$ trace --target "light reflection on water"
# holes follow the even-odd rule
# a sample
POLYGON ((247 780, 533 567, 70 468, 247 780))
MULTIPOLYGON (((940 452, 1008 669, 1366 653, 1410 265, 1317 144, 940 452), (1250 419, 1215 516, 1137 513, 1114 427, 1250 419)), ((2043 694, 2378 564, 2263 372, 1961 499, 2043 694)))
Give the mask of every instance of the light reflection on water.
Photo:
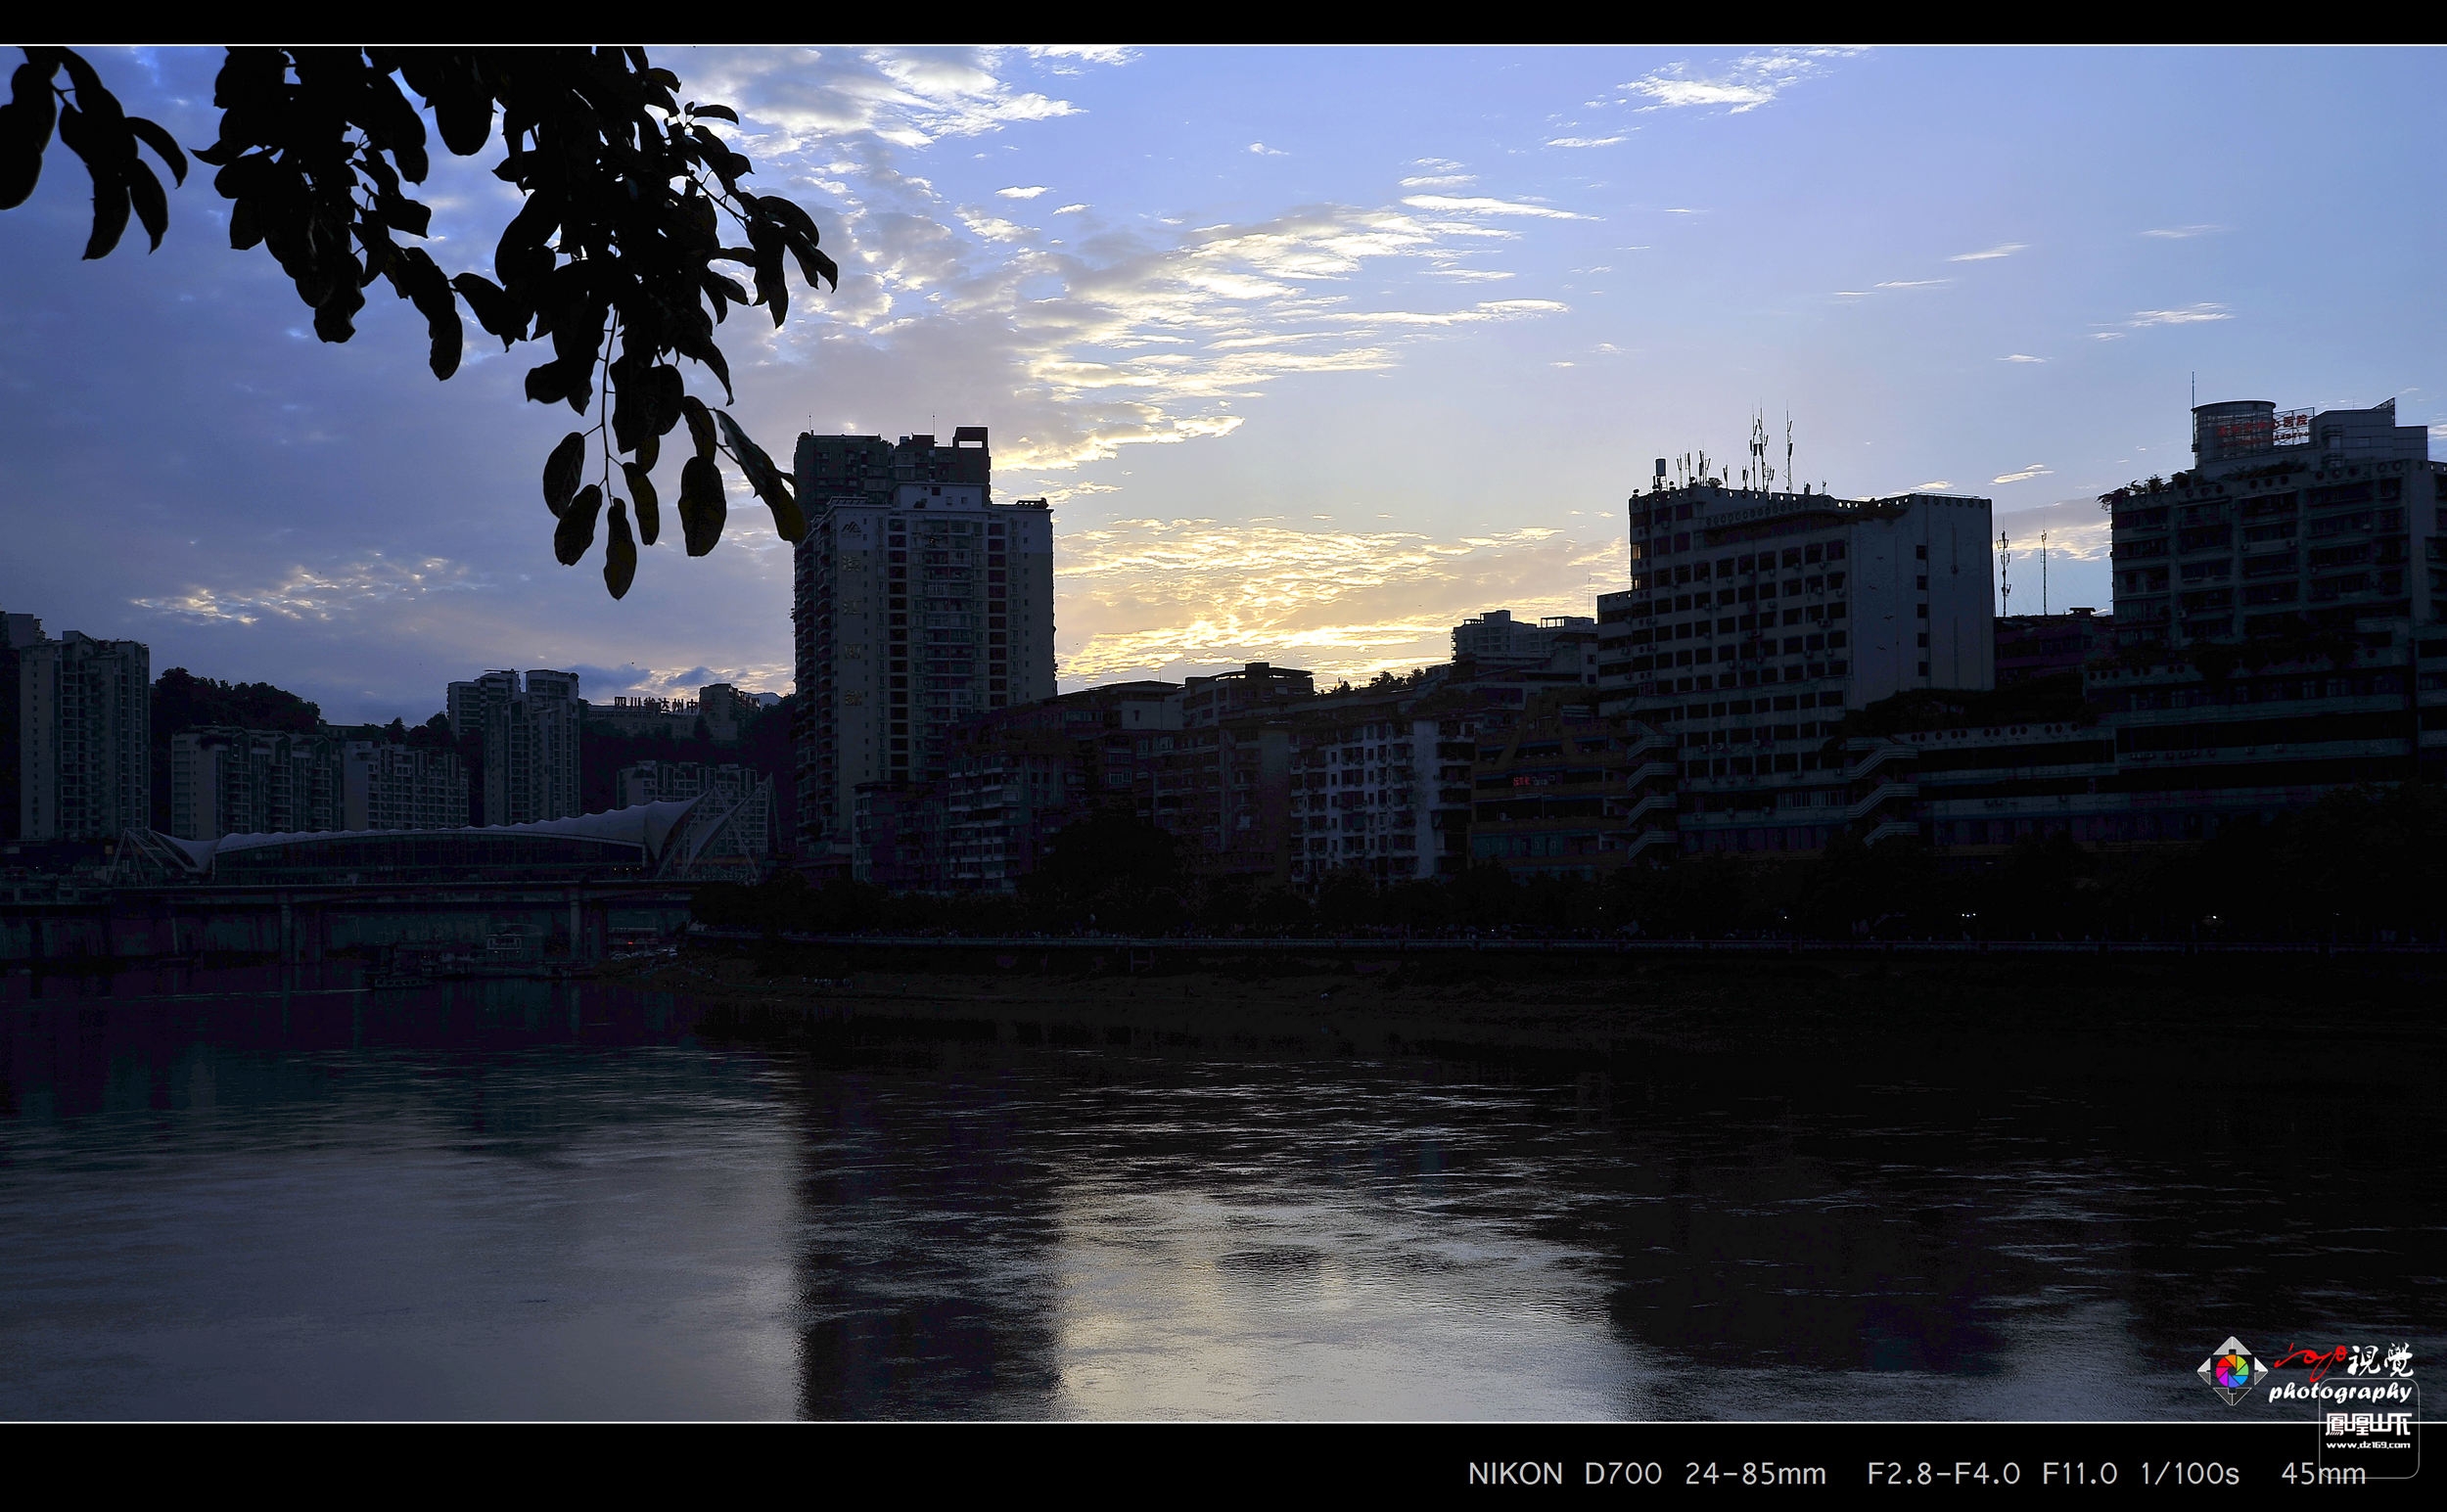
POLYGON ((0 1005, 0 1416, 1213 1417, 1226 1418, 2130 1417, 2229 1413, 2186 1372, 2229 1331, 2265 1345, 2405 1339, 2435 1360, 2441 1179, 2421 1156, 2437 1123, 2419 1102, 2377 1113, 2346 1145, 2264 1099, 2259 1118, 2213 1116, 2151 1085, 1997 1075, 1974 1085, 1835 1084, 1721 1063, 1583 1070, 1103 1042, 1053 1046, 882 1030, 813 1054, 703 1043, 682 1004, 612 987, 495 984, 383 994, 291 990, 235 979, 168 995, 141 981, 0 1005))

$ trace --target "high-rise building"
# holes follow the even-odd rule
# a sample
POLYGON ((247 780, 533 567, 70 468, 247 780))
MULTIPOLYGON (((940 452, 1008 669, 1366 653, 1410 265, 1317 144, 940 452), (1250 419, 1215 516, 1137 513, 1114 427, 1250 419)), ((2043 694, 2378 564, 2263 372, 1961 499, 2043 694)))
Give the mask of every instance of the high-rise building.
POLYGON ((57 640, 45 638, 32 617, 11 616, 7 631, 17 665, 13 695, 17 709, 17 838, 29 841, 105 841, 149 823, 151 666, 147 645, 131 640, 98 640, 71 630, 57 640))
POLYGON ((804 854, 848 859, 860 785, 927 782, 946 770, 954 726, 980 713, 1054 695, 1051 521, 1044 500, 993 501, 986 429, 963 426, 946 447, 924 434, 893 444, 878 436, 802 435, 796 458, 798 493, 810 525, 796 556, 794 605, 796 667, 800 695, 798 810, 804 854))
POLYGON ((20 651, 44 639, 38 616, 0 613, 0 839, 21 840, 23 753, 21 701, 20 651))
POLYGON ((2447 539, 2438 509, 2447 491, 2447 465, 2430 461, 2425 428, 2398 425, 2393 398, 2370 409, 2279 412, 2271 401, 2227 401, 2193 409, 2193 469, 2111 492, 2115 632, 2126 646, 2170 646, 2306 630, 2348 630, 2365 618, 2430 619, 2447 617, 2447 539))
POLYGON ((456 735, 480 732, 483 748, 483 822, 487 825, 523 823, 580 814, 579 743, 583 710, 577 673, 531 668, 522 682, 517 671, 491 669, 476 680, 450 683, 444 710, 456 735))
POLYGON ((1812 838, 1859 822, 1884 823, 1888 796, 1834 739, 1845 711, 1911 690, 1986 690, 1994 687, 1994 597, 1988 499, 1923 493, 1861 500, 1729 487, 1712 481, 1648 492, 1631 499, 1632 580, 1628 604, 1610 594, 1601 604, 1608 632, 1600 684, 1616 692, 1606 706, 1674 738, 1682 763, 1683 848, 1784 848, 1786 831, 1812 838), (1772 828, 1780 844, 1754 843, 1772 828))
POLYGON ((350 741, 345 749, 342 828, 352 831, 459 828, 467 824, 469 780, 464 764, 456 753, 375 741, 350 741))
POLYGON ((208 841, 229 835, 333 831, 370 826, 348 823, 343 741, 331 736, 209 726, 177 734, 170 743, 171 833, 182 840, 208 841))

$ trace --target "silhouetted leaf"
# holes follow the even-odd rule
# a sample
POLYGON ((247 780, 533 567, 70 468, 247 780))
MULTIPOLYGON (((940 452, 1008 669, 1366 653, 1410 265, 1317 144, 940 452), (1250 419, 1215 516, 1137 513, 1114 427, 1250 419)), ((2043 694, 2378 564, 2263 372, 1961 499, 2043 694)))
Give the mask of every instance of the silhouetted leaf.
POLYGON ((593 542, 597 518, 602 509, 603 495, 598 485, 590 483, 578 491, 562 513, 554 533, 555 558, 564 566, 577 565, 593 542))
MULTIPOLYGON (((527 397, 586 412, 608 357, 614 445, 631 493, 615 511, 623 538, 656 542, 660 511, 651 477, 665 435, 686 419, 694 451, 683 467, 678 505, 691 555, 712 549, 725 522, 720 453, 730 452, 787 538, 806 529, 787 476, 734 425, 688 397, 678 362, 693 361, 735 394, 715 323, 734 302, 762 303, 781 322, 789 308, 791 260, 811 288, 838 283, 838 267, 818 247, 815 220, 792 202, 740 189, 753 164, 710 127, 740 119, 724 105, 675 106, 677 79, 635 47, 359 48, 230 48, 213 84, 217 137, 194 153, 230 207, 230 245, 268 251, 292 282, 323 341, 348 341, 368 284, 383 277, 427 318, 432 370, 445 379, 462 363, 464 335, 457 298, 505 345, 549 338, 554 351, 525 375, 527 397), (447 275, 414 240, 432 231, 431 209, 404 193, 430 169, 421 99, 448 150, 463 157, 499 143, 493 175, 524 198, 494 246, 491 269, 447 275)), ((0 209, 29 198, 53 134, 82 160, 93 180, 95 217, 86 256, 110 252, 134 214, 157 249, 167 229, 167 196, 146 153, 184 182, 187 152, 156 122, 126 115, 88 62, 61 47, 29 47, 0 112, 0 209), (65 68, 75 105, 61 111, 51 81, 65 68)), ((560 449, 547 469, 547 498, 583 550, 600 498, 570 524, 587 443, 581 438, 565 468, 560 449)))
POLYGON ((634 496, 637 522, 643 544, 650 546, 655 544, 659 535, 659 501, 648 467, 638 462, 624 461, 622 465, 624 477, 634 496))
POLYGON ((711 412, 704 402, 692 396, 683 396, 680 401, 680 409, 691 433, 697 456, 711 463, 716 451, 717 438, 711 412))
POLYGON ((604 573, 607 587, 615 600, 623 597, 633 581, 637 559, 637 546, 631 535, 623 502, 615 498, 611 508, 604 573))
POLYGON ((168 132, 152 120, 142 117, 127 117, 127 125, 132 134, 149 146, 171 171, 175 184, 182 185, 187 172, 186 156, 168 132))
POLYGON ((12 102, 0 108, 0 209, 12 208, 27 200, 39 179, 42 153, 50 141, 56 117, 56 104, 51 85, 55 66, 28 61, 12 72, 12 102))
POLYGON ((583 433, 572 431, 557 444, 547 460, 543 475, 543 492, 548 507, 555 517, 562 516, 577 490, 583 466, 586 440, 583 433))
POLYGON ((149 251, 158 251, 167 226, 167 206, 164 191, 150 167, 139 161, 132 164, 126 187, 131 205, 149 237, 149 251))
POLYGON ((472 273, 461 273, 451 280, 451 287, 463 297, 485 330, 502 339, 505 347, 526 335, 526 320, 515 312, 505 293, 490 281, 472 273))
POLYGON ((709 553, 718 541, 727 512, 718 469, 704 456, 691 456, 683 465, 677 505, 687 555, 697 557, 709 553))

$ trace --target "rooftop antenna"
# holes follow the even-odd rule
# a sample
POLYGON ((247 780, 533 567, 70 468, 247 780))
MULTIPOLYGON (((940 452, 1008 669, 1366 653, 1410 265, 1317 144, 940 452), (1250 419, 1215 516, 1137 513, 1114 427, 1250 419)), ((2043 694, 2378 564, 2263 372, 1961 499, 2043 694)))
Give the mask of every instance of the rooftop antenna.
POLYGON ((1787 466, 1785 473, 1787 488, 1790 488, 1794 475, 1793 466, 1793 435, 1791 418, 1788 410, 1787 417, 1787 466))
POLYGON ((2041 537, 2040 563, 2042 570, 2043 601, 2042 615, 2044 619, 2049 613, 2048 567, 2049 560, 2048 541, 2048 531, 2043 531, 2041 537))
POLYGON ((2001 590, 2001 618, 2009 616, 2010 583, 2009 578, 2009 566, 2011 559, 2008 538, 2002 530, 1998 542, 2000 565, 2001 590))

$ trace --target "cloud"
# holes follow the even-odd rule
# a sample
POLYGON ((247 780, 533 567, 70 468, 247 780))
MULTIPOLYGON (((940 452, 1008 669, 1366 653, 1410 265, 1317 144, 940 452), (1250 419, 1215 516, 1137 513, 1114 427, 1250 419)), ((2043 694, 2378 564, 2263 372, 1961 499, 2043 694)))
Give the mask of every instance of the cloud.
POLYGON ((1073 203, 1056 207, 1051 213, 1056 215, 1076 213, 1087 209, 1088 206, 1085 203, 1073 203))
POLYGON ((2008 243, 1982 251, 1953 255, 1946 259, 1951 262, 1966 262, 2004 258, 2027 248, 2028 244, 2014 244, 2008 243))
POLYGON ((1616 145, 1628 139, 1626 135, 1619 134, 1598 138, 1577 137, 1560 137, 1548 140, 1546 145, 1556 148, 1575 149, 1595 148, 1616 145))
POLYGON ((997 190, 996 194, 1000 197, 1017 200, 1033 200, 1048 192, 1047 186, 1038 185, 1022 187, 1008 187, 997 190))
POLYGON ((1998 484, 2009 484, 2051 475, 2054 470, 2043 464, 2030 464, 2021 470, 1995 477, 1991 482, 1998 484))
POLYGON ((1749 54, 1712 74, 1694 72, 1688 64, 1676 64, 1618 87, 1627 99, 1648 101, 1639 111, 1697 108, 1722 110, 1727 114, 1743 114, 1775 101, 1780 94, 1841 60, 1858 55, 1863 48, 1824 47, 1749 54))
POLYGON ((1466 187, 1477 182, 1477 174, 1446 172, 1407 177, 1400 180, 1400 187, 1408 189, 1446 189, 1466 187))
POLYGON ((2033 570, 2029 584, 2035 593, 2037 582, 2036 564, 2042 532, 2048 536, 2046 546, 2052 561, 2104 562, 2110 559, 2111 522, 2102 515, 2095 499, 2074 499, 1997 515, 1994 520, 2001 532, 2010 536, 2018 570, 2028 561, 2033 570))
POLYGON ((1253 155, 1268 156, 1289 156, 1287 152, 1269 147, 1261 142, 1252 142, 1246 150, 1253 155))
POLYGON ((1933 480, 1915 484, 1907 492, 1940 492, 1954 487, 1950 480, 1933 480))
POLYGON ((2100 341, 2114 341, 2124 339, 2124 333, 2115 331, 2092 332, 2093 339, 2100 341))
POLYGON ((1061 660, 1064 685, 1164 675, 1262 660, 1312 670, 1326 680, 1442 662, 1450 653, 1450 626, 1490 608, 1508 607, 1523 617, 1592 613, 1590 594, 1619 587, 1629 570, 1623 541, 1579 542, 1550 527, 1524 527, 1481 536, 1440 537, 1418 532, 1294 528, 1278 525, 1145 519, 1124 521, 1064 536, 1057 545, 1057 611, 1068 650, 1061 660))
POLYGON ((2012 353, 1997 359, 2001 361, 2015 363, 2043 363, 2048 360, 2043 357, 2021 353, 2012 353))
POLYGON ((1953 279, 1925 279, 1921 280, 1905 280, 1881 282, 1873 286, 1878 289, 1897 290, 1916 289, 1940 286, 1952 283, 1953 279))
POLYGON ((327 623, 376 605, 437 594, 481 590, 492 586, 489 577, 439 556, 393 561, 377 552, 360 559, 318 568, 293 566, 272 582, 252 586, 192 586, 173 594, 130 600, 135 607, 179 619, 252 626, 267 619, 327 623))
MULTIPOLYGON (((819 298, 820 317, 759 336, 747 354, 776 367, 780 388, 804 389, 811 373, 832 390, 862 393, 862 412, 924 412, 942 401, 941 374, 953 374, 970 414, 993 413, 996 467, 1056 471, 1115 456, 1120 446, 1226 435, 1245 422, 1230 406, 1293 376, 1382 371, 1401 362, 1403 346, 1463 326, 1559 313, 1557 301, 1487 301, 1450 310, 1415 298, 1376 311, 1356 304, 1349 281, 1408 273, 1459 284, 1501 282, 1504 270, 1481 265, 1488 247, 1521 238, 1501 220, 1583 218, 1539 204, 1420 197, 1399 206, 1325 205, 1193 229, 1157 217, 1052 241, 1044 231, 948 201, 932 181, 904 166, 909 131, 932 137, 948 131, 945 116, 990 129, 1065 113, 1014 105, 1032 92, 1005 77, 1016 55, 990 49, 928 55, 922 69, 897 54, 809 55, 818 83, 775 69, 757 52, 726 78, 762 175, 781 185, 815 185, 807 202, 828 235, 840 227, 842 283, 819 298), (816 117, 816 96, 836 115, 862 110, 865 129, 798 137, 797 122, 816 117)), ((1415 166, 1450 176, 1458 165, 1439 159, 1415 166)))
MULTIPOLYGON (((1011 57, 1004 49, 825 49, 737 48, 699 52, 689 59, 691 87, 755 113, 743 128, 756 137, 758 160, 783 150, 868 135, 903 148, 923 147, 941 139, 993 133, 1008 126, 1080 114, 1076 104, 1014 84, 1004 77, 1011 57)), ((1114 67, 1128 58, 1117 51, 1061 55, 1079 62, 1114 67)))
POLYGON ((1455 197, 1431 195, 1406 197, 1402 204, 1414 208, 1455 213, 1478 213, 1526 216, 1560 219, 1592 219, 1596 218, 1540 205, 1482 197, 1455 197))
POLYGON ((2228 228, 2215 224, 2199 224, 2178 227, 2149 229, 2140 233, 2143 237, 2158 239, 2189 239, 2222 232, 2228 228))
POLYGON ((2227 320, 2234 318, 2223 303, 2204 302, 2179 309, 2139 310, 2126 324, 2138 328, 2227 320))

